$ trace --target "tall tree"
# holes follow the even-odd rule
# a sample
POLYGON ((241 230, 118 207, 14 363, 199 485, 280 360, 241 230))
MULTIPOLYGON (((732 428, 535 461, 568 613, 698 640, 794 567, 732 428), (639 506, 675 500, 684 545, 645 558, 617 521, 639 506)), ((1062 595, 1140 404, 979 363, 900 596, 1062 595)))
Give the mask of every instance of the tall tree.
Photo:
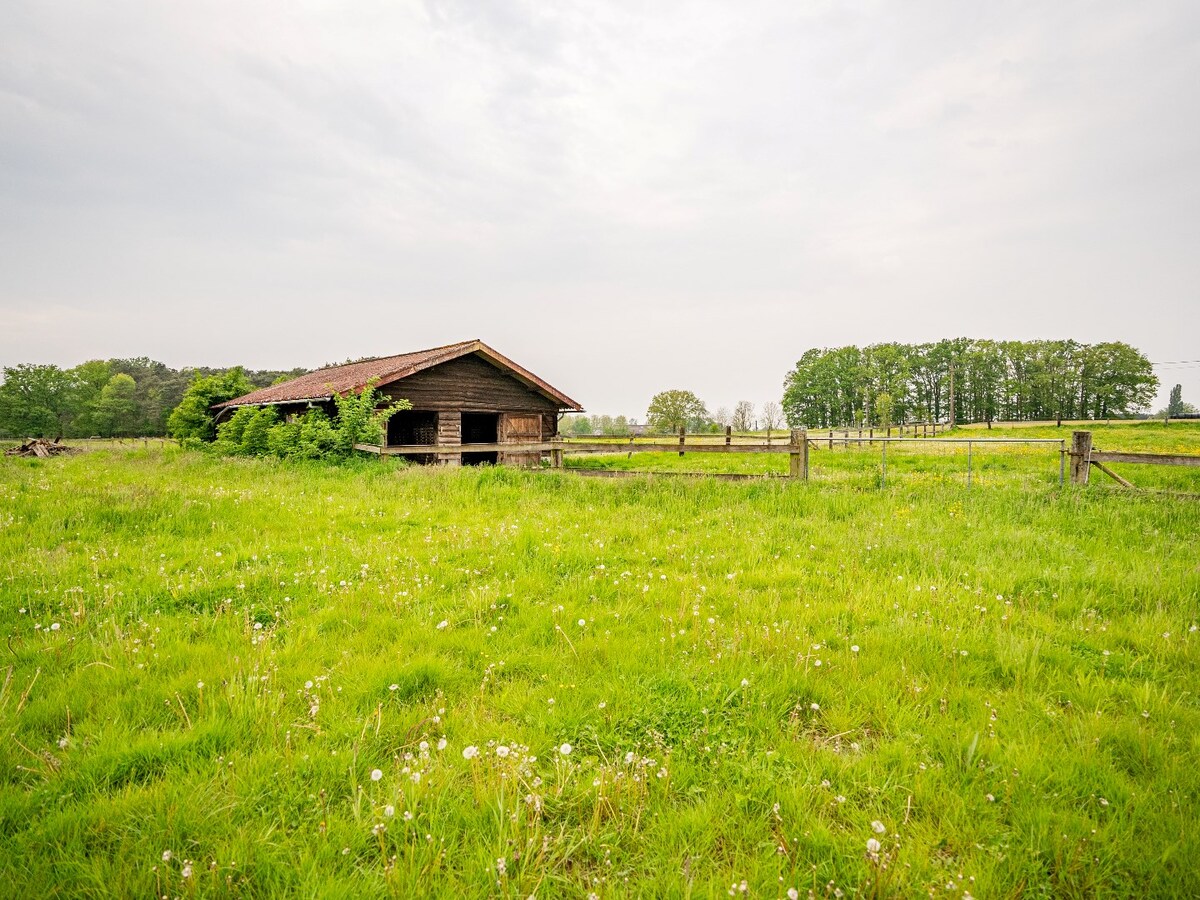
POLYGON ((762 424, 768 433, 781 427, 784 422, 783 412, 782 408, 778 402, 772 400, 764 403, 761 410, 762 420, 762 424))
POLYGON ((754 406, 750 401, 743 400, 738 402, 735 406, 732 416, 731 423, 733 430, 741 432, 749 431, 753 428, 754 406))
POLYGON ((1178 384, 1172 388, 1166 413, 1167 417, 1177 417, 1183 415, 1185 411, 1185 405, 1182 399, 1182 386, 1178 384))
POLYGON ((21 364, 3 369, 4 381, 0 386, 0 432, 15 436, 63 436, 79 411, 74 376, 53 365, 21 364))
POLYGON ((681 427, 699 430, 707 424, 708 414, 705 405, 693 392, 684 390, 667 390, 657 394, 652 398, 647 413, 647 422, 653 430, 668 432, 677 432, 681 427))
POLYGON ((196 378, 188 389, 180 403, 170 415, 168 422, 169 431, 175 438, 211 441, 216 437, 215 415, 212 408, 215 404, 230 400, 250 392, 253 388, 241 367, 234 367, 223 374, 196 378))
POLYGON ((136 434, 137 405, 135 398, 137 386, 133 378, 127 374, 118 372, 112 376, 102 389, 99 396, 92 405, 91 415, 101 435, 107 437, 127 437, 136 434))

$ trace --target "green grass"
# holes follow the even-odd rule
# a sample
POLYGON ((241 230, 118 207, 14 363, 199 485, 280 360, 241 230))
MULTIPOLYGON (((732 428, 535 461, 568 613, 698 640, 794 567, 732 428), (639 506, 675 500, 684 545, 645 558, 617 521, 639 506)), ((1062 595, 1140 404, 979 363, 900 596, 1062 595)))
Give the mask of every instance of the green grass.
POLYGON ((66 459, 0 461, 0 615, 7 659, 0 669, 0 882, 9 896, 721 896, 745 880, 749 897, 800 895, 1034 897, 1195 896, 1200 744, 1200 572, 1196 557, 1200 507, 1194 500, 1092 487, 1059 491, 1056 459, 967 491, 940 470, 902 472, 882 490, 863 472, 825 481, 601 480, 545 471, 404 469, 373 462, 339 468, 218 459, 171 450, 96 452, 66 459))

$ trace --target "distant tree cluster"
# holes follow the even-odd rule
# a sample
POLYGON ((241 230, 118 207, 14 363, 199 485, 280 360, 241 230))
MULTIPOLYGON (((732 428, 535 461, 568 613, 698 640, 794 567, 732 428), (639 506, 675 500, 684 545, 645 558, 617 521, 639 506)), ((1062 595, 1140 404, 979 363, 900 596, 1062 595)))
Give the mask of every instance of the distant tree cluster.
MULTIPOLYGON (((132 359, 93 360, 66 370, 53 365, 23 364, 5 367, 0 392, 0 434, 12 437, 42 436, 53 437, 126 437, 167 435, 168 419, 194 381, 212 377, 224 377, 230 370, 207 368, 173 369, 162 363, 143 357, 132 359)), ((237 371, 242 393, 306 373, 305 368, 288 371, 237 371)))
POLYGON ((780 428, 784 422, 783 410, 780 404, 774 401, 766 401, 757 413, 753 403, 746 400, 738 401, 732 412, 723 406, 710 416, 704 403, 693 392, 672 390, 659 393, 652 400, 647 415, 649 425, 655 431, 675 433, 681 426, 694 433, 719 432, 728 427, 735 432, 754 432, 764 430, 769 433, 780 428))
POLYGON ((559 430, 562 434, 576 436, 591 436, 595 435, 616 436, 628 436, 637 423, 623 415, 614 416, 608 415, 571 415, 564 418, 559 430))
POLYGON ((891 343, 808 350, 786 376, 783 409, 791 426, 831 427, 841 425, 885 426, 910 421, 947 421, 950 416, 950 386, 953 372, 956 421, 1091 419, 1131 414, 1149 405, 1159 385, 1149 359, 1126 343, 1110 342, 1088 345, 1069 340, 1043 341, 988 341, 962 338, 922 344, 891 343))

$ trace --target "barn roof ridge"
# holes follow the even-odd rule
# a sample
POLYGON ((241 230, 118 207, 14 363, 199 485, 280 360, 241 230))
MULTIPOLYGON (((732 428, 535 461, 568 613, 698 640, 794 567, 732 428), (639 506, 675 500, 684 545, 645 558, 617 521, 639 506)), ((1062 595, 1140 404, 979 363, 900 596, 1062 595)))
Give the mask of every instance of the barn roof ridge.
POLYGON ((371 380, 380 387, 426 369, 477 352, 496 367, 506 371, 532 389, 548 397, 564 408, 578 410, 582 408, 577 402, 477 338, 432 348, 388 356, 376 357, 322 368, 282 383, 258 389, 240 397, 214 405, 214 409, 230 409, 242 406, 260 406, 330 400, 335 395, 360 390, 371 380), (385 367, 378 365, 394 363, 385 367))

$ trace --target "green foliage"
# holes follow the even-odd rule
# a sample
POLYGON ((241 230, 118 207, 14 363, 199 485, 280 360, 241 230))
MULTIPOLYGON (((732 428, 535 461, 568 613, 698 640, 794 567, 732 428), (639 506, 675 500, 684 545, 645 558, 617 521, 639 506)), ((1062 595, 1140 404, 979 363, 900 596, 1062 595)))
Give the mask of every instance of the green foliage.
POLYGON ((663 432, 676 432, 682 427, 698 432, 709 424, 710 418, 704 403, 692 391, 680 390, 667 390, 653 396, 647 412, 647 423, 652 430, 663 432))
MULTIPOLYGON (((818 897, 1200 897, 1194 828, 1200 809, 1197 600, 1200 503, 1038 483, 989 488, 923 483, 880 491, 849 484, 579 478, 496 468, 400 472, 388 462, 287 467, 205 454, 136 450, 41 460, 0 459, 0 527, 3 591, 4 671, 0 671, 0 885, 12 897, 588 897, 721 897, 745 880, 747 898, 818 897)), ((1165 450, 1200 427, 1129 424, 1127 443, 1165 450)))
POLYGON ((958 422, 1006 420, 1018 421, 1125 416, 1144 408, 1152 399, 1158 383, 1149 360, 1132 346, 1117 342, 1087 345, 1072 341, 999 342, 955 339, 916 345, 893 343, 806 351, 786 378, 783 405, 788 421, 794 426, 826 427, 844 425, 878 426, 884 423, 883 412, 892 422, 943 421, 949 419, 951 370, 955 380, 955 417, 958 422), (879 397, 887 395, 891 410, 879 407, 879 397))
POLYGON ((72 375, 53 365, 22 364, 3 368, 4 381, 0 386, 0 433, 15 436, 62 436, 79 409, 75 390, 75 380, 72 375))
POLYGON ((112 376, 102 389, 92 405, 91 417, 97 426, 97 433, 102 436, 132 436, 135 432, 135 418, 137 411, 135 396, 137 386, 133 378, 126 373, 117 373, 112 376))
MULTIPOLYGON (((177 370, 145 357, 129 359, 91 360, 64 371, 55 366, 19 365, 5 370, 5 382, 14 384, 7 392, 0 385, 0 434, 23 436, 38 433, 66 437, 113 436, 158 436, 167 434, 167 418, 196 379, 223 375, 229 370, 206 368, 177 370), (102 404, 102 393, 116 374, 128 377, 135 384, 131 392, 123 379, 115 383, 102 404)), ((245 372, 247 391, 304 374, 303 368, 284 372, 274 370, 245 372)))
POLYGON ((170 434, 179 439, 195 438, 204 441, 213 441, 216 437, 215 414, 212 407, 216 404, 237 398, 250 392, 253 388, 240 367, 235 367, 220 375, 198 376, 187 390, 178 406, 171 413, 167 423, 170 434))
POLYGON ((218 437, 213 446, 216 451, 228 455, 261 456, 270 455, 288 459, 344 459, 352 455, 356 443, 378 444, 382 438, 388 419, 398 411, 412 407, 406 400, 393 401, 379 393, 372 384, 358 392, 335 398, 339 416, 333 421, 320 409, 309 409, 303 416, 280 422, 277 407, 241 407, 218 427, 218 437))
POLYGON ((1187 415, 1194 415, 1199 411, 1193 404, 1186 402, 1182 399, 1182 386, 1178 384, 1171 389, 1168 405, 1162 414, 1167 417, 1179 417, 1187 415))
POLYGON ((334 397, 337 410, 335 426, 337 437, 336 450, 343 455, 349 455, 353 450, 355 444, 361 443, 377 445, 383 443, 388 420, 397 412, 412 408, 408 400, 392 400, 381 394, 375 387, 374 382, 370 382, 358 393, 351 391, 334 397))

